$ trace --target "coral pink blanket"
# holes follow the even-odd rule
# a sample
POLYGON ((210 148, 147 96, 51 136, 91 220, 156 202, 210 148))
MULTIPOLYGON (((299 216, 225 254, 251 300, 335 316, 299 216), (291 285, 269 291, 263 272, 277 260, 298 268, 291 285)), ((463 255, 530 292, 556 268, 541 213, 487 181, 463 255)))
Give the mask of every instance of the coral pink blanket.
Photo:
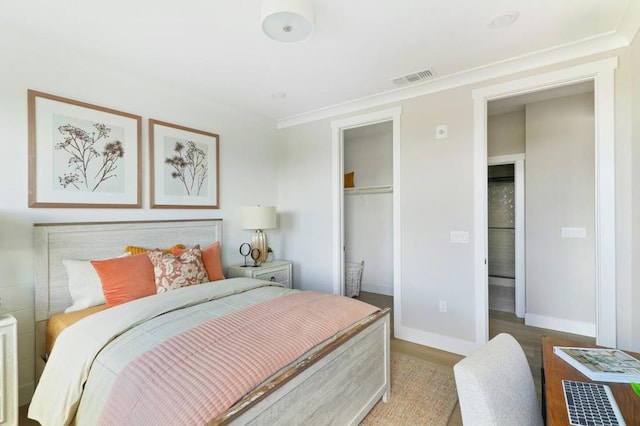
POLYGON ((161 343, 129 364, 116 379, 101 418, 101 424, 110 425, 137 424, 205 424, 224 412, 247 393, 276 372, 291 363, 317 345, 378 310, 373 306, 346 297, 310 292, 298 292, 279 297, 206 322, 161 343))

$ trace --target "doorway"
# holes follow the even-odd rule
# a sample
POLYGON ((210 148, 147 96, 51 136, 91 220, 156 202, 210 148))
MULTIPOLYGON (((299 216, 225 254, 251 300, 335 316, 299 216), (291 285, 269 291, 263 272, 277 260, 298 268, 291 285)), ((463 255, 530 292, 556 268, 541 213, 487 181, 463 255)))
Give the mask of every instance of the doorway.
POLYGON ((333 290, 334 294, 344 294, 345 286, 345 239, 344 194, 345 189, 344 180, 345 169, 344 160, 344 134, 346 130, 384 122, 392 123, 392 182, 388 185, 381 185, 389 188, 383 191, 391 190, 392 202, 392 255, 393 281, 392 285, 394 300, 394 311, 398 319, 401 299, 401 273, 400 262, 401 258, 400 211, 400 123, 401 107, 396 107, 332 122, 332 178, 333 212, 333 290))
MULTIPOLYGON (((487 199, 486 184, 487 178, 487 109, 489 101, 508 98, 517 95, 588 81, 593 81, 595 93, 595 184, 595 236, 595 296, 596 310, 595 327, 597 344, 615 347, 616 343, 615 262, 615 212, 614 111, 613 107, 614 95, 613 72, 617 65, 617 57, 605 60, 581 65, 475 90, 473 94, 474 101, 475 177, 475 226, 479 229, 487 229, 486 203, 487 199)), ((474 248, 476 261, 476 345, 481 345, 488 340, 488 327, 487 232, 483 238, 476 239, 474 248)))
POLYGON ((489 160, 488 175, 488 283, 489 295, 489 309, 516 314, 516 202, 515 179, 515 168, 513 163, 492 165, 489 160))
POLYGON ((345 280, 345 295, 350 296, 359 296, 360 291, 393 296, 393 169, 392 165, 393 121, 384 121, 378 123, 350 128, 343 131, 343 158, 345 179, 344 186, 343 211, 345 280))
MULTIPOLYGON (((521 156, 527 155, 527 221, 524 228, 526 255, 523 267, 526 273, 519 276, 528 287, 520 286, 527 298, 527 313, 523 307, 518 317, 524 317, 527 325, 587 336, 595 336, 595 234, 594 115, 593 82, 589 81, 491 102, 488 108, 488 153, 493 154, 508 151, 521 151, 521 156), (566 230, 574 231, 582 229, 582 236, 570 235, 566 230)), ((513 164, 493 165, 495 157, 489 157, 488 190, 488 282, 490 310, 515 313, 513 308, 515 268, 515 192, 513 164)), ((517 191, 524 198, 525 185, 517 191)))

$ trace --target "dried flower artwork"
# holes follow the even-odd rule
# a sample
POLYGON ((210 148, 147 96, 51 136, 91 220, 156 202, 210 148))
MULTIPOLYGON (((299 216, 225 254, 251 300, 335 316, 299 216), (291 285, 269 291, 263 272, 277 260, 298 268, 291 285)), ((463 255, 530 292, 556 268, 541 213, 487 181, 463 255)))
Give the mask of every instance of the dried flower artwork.
POLYGON ((141 208, 140 161, 141 117, 123 112, 40 92, 28 90, 29 118, 29 207, 128 207, 141 208))
POLYGON ((164 163, 171 167, 170 177, 181 182, 187 195, 199 195, 203 189, 203 185, 205 185, 208 174, 207 156, 204 149, 198 148, 193 141, 186 141, 186 151, 184 142, 176 141, 174 148, 175 155, 166 158, 164 163))
POLYGON ((155 120, 149 120, 150 149, 151 161, 151 208, 219 208, 218 201, 218 170, 219 136, 216 134, 155 120))
MULTIPOLYGON (((118 173, 118 161, 124 158, 124 148, 121 140, 113 138, 110 134, 112 129, 101 123, 92 123, 93 131, 69 124, 59 126, 58 130, 63 140, 55 143, 55 150, 63 152, 67 160, 60 168, 60 172, 57 176, 59 184, 62 188, 89 191, 95 191, 118 179, 124 179, 123 172, 118 173)), ((110 189, 122 192, 125 186, 121 184, 115 188, 112 184, 110 189)), ((122 134, 122 129, 118 129, 118 133, 122 134)))

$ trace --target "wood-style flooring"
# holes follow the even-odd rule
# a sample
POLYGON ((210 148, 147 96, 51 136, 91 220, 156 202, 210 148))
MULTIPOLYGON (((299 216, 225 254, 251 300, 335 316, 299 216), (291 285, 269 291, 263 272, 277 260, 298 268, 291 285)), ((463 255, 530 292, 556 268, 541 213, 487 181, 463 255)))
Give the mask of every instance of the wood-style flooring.
MULTIPOLYGON (((594 343, 593 338, 558 332, 540 328, 525 326, 523 320, 516 317, 515 315, 497 311, 489 311, 489 331, 491 337, 503 332, 513 335, 521 345, 529 362, 540 401, 541 389, 541 377, 540 368, 542 362, 540 340, 543 335, 551 335, 565 337, 573 340, 594 343)), ((407 354, 451 369, 463 356, 393 338, 393 310, 391 317, 392 327, 391 352, 407 354)), ((359 299, 381 308, 393 308, 393 297, 373 293, 361 292, 359 299)), ((449 426, 461 426, 462 421, 458 403, 448 423, 449 426)), ((37 425, 37 423, 26 418, 27 405, 20 408, 19 425, 37 425)))
MULTIPOLYGON (((490 338, 500 333, 509 333, 520 343, 529 363, 535 383, 539 402, 541 397, 541 368, 542 364, 541 347, 541 337, 544 335, 564 337, 575 341, 595 343, 594 338, 559 332, 551 330, 527 326, 524 325, 524 320, 517 317, 513 314, 497 311, 489 311, 489 332, 490 338)), ((459 355, 416 344, 394 338, 392 330, 391 352, 404 353, 451 369, 463 357, 459 355)), ((359 299, 378 307, 385 308, 393 308, 393 297, 373 293, 361 292, 359 299)), ((458 403, 448 423, 449 426, 458 426, 463 424, 458 403)), ((393 323, 393 310, 392 312, 392 325, 393 323)))

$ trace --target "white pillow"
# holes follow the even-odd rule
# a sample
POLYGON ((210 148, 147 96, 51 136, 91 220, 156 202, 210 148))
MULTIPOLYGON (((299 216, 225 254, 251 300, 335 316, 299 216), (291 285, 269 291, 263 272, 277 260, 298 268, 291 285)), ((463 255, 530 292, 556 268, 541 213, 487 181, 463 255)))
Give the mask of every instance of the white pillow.
MULTIPOLYGON (((106 303, 102 287, 101 281, 95 269, 89 260, 64 259, 62 262, 66 269, 68 278, 68 287, 73 303, 63 312, 67 313, 84 309, 94 306, 106 303)), ((122 257, 131 256, 130 252, 117 257, 122 257)))

